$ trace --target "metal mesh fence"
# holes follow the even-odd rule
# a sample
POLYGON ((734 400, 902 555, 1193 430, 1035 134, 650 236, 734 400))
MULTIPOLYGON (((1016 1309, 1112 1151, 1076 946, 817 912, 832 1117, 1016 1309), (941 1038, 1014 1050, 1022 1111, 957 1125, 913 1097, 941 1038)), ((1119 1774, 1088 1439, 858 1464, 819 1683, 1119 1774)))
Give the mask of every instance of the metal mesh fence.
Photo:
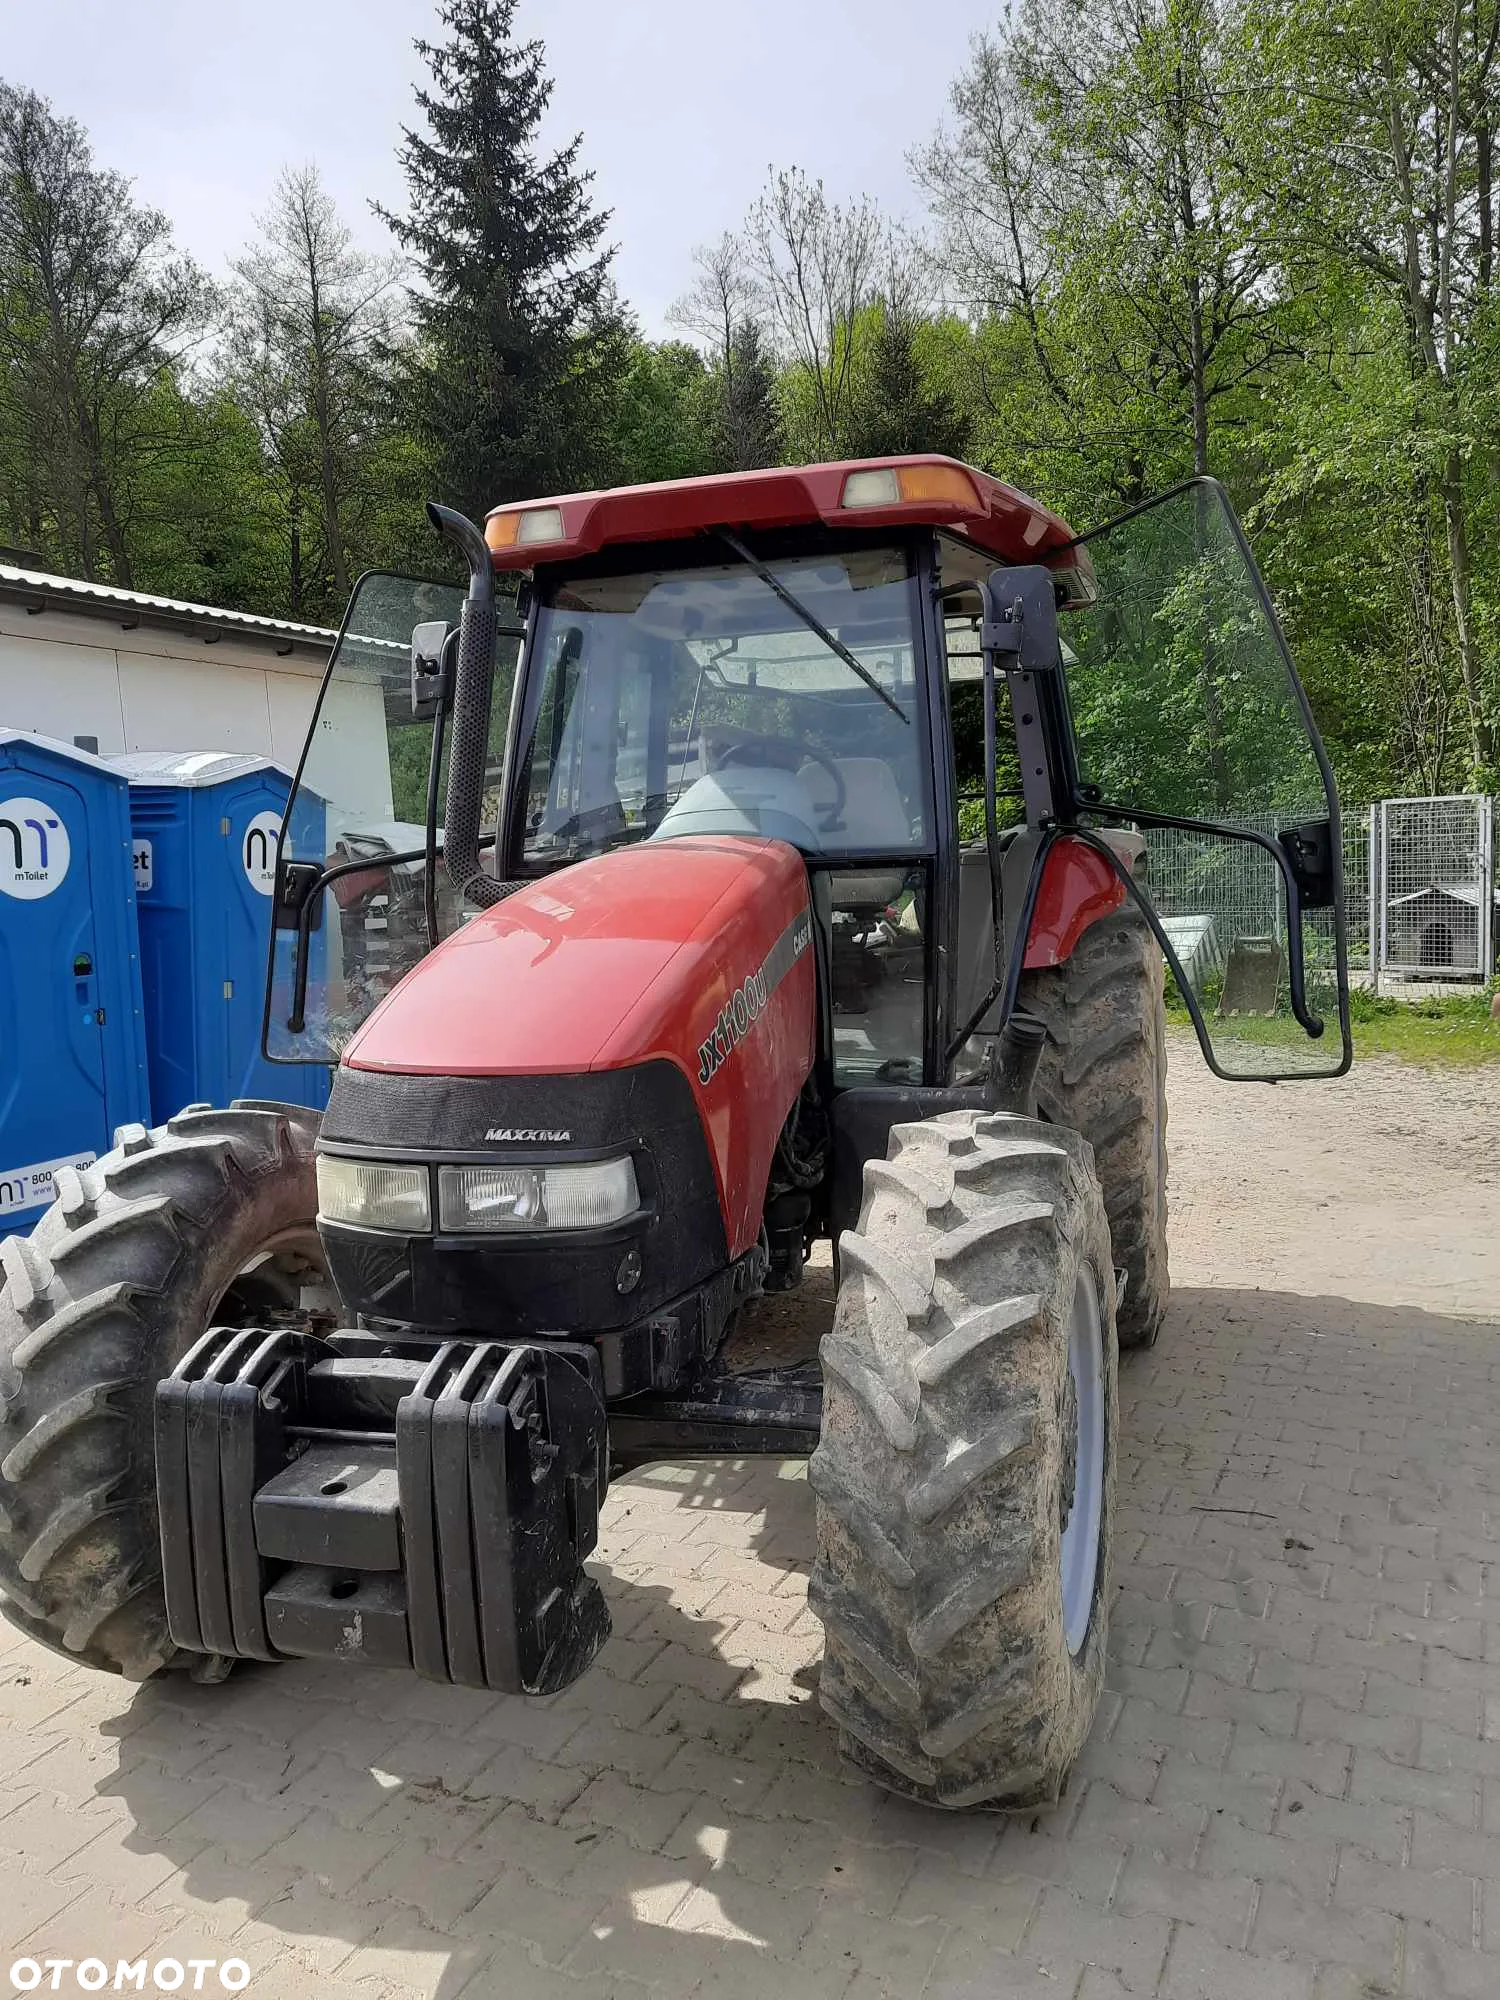
MULTIPOLYGON (((1212 918, 1221 938, 1260 936, 1282 938, 1286 926, 1278 869, 1264 849, 1252 843, 1198 834, 1178 828, 1151 828, 1147 836, 1152 899, 1163 918, 1212 918)), ((1280 826, 1320 815, 1317 810, 1302 814, 1240 816, 1225 824, 1275 836, 1280 826)))
POLYGON ((1373 898, 1378 973, 1430 979, 1488 977, 1494 965, 1495 888, 1492 800, 1479 795, 1386 799, 1372 808, 1370 836, 1375 877, 1373 898))
POLYGON ((1342 830, 1345 905, 1351 970, 1369 972, 1372 968, 1370 912, 1370 813, 1356 809, 1344 815, 1342 830))
MULTIPOLYGON (((1467 796, 1390 800, 1344 815, 1342 846, 1350 969, 1433 979, 1487 977, 1494 968, 1500 921, 1495 902, 1497 876, 1492 800, 1467 796)), ((1284 936, 1285 920, 1278 884, 1263 852, 1250 844, 1216 840, 1175 829, 1152 829, 1148 837, 1153 898, 1164 917, 1211 918, 1220 936, 1284 936)), ((1232 824, 1267 833, 1322 811, 1311 806, 1305 814, 1244 816, 1232 824)))

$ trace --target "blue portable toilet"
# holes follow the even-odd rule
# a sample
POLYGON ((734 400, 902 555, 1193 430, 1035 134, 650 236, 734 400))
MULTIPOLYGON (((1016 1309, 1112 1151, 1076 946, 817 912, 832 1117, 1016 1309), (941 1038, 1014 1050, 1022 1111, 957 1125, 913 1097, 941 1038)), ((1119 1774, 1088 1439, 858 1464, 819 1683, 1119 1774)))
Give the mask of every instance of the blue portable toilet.
MULTIPOLYGON (((292 781, 286 771, 259 756, 174 752, 129 754, 112 761, 128 777, 152 1112, 158 1124, 191 1102, 225 1105, 237 1097, 269 1098, 323 1108, 331 1081, 326 1068, 266 1063, 260 1049, 277 844, 292 781)), ((299 794, 297 813, 322 815, 321 804, 299 794)), ((322 847, 298 842, 300 853, 320 852, 322 847)), ((322 827, 308 830, 316 843, 322 827)))
POLYGON ((110 1148, 117 1125, 150 1119, 127 786, 124 778, 96 756, 45 737, 0 728, 0 1236, 27 1232, 53 1199, 52 1176, 63 1165, 86 1166, 110 1148))

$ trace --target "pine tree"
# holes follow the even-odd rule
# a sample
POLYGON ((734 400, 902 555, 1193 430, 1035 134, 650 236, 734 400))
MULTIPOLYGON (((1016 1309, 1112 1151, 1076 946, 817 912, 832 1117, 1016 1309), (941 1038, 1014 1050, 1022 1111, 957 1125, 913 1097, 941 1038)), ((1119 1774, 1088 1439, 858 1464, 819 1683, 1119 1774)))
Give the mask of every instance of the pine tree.
POLYGON ((718 454, 724 470, 754 469, 779 463, 783 447, 782 423, 776 395, 776 369, 759 324, 748 316, 735 325, 719 367, 718 454))
POLYGON ((626 355, 625 329, 610 280, 611 248, 600 246, 610 216, 593 205, 589 174, 579 169, 579 137, 545 159, 536 150, 537 130, 551 94, 540 42, 516 43, 512 34, 516 0, 439 0, 443 43, 416 42, 433 82, 416 94, 428 131, 406 129, 399 155, 409 190, 409 211, 403 218, 379 210, 426 280, 412 301, 419 334, 409 387, 411 417, 429 452, 440 498, 477 516, 496 503, 587 485, 601 458, 599 416, 626 355))
POLYGON ((927 378, 918 349, 920 319, 901 302, 887 299, 874 308, 879 317, 868 335, 868 348, 856 391, 852 443, 858 455, 876 456, 932 452, 964 457, 968 427, 946 387, 927 378))

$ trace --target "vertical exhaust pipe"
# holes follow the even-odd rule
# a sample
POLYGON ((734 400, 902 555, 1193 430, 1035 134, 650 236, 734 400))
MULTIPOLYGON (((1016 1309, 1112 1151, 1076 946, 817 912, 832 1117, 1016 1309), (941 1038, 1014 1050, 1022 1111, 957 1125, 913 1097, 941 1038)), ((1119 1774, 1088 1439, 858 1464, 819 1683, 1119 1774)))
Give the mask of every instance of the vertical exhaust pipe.
POLYGON ((482 869, 479 850, 481 810, 487 761, 493 689, 496 630, 496 591, 490 553, 481 532, 470 519, 454 510, 429 501, 426 514, 439 535, 462 554, 469 568, 469 590, 462 607, 456 663, 444 832, 444 858, 447 875, 461 897, 483 909, 503 900, 505 888, 482 869))

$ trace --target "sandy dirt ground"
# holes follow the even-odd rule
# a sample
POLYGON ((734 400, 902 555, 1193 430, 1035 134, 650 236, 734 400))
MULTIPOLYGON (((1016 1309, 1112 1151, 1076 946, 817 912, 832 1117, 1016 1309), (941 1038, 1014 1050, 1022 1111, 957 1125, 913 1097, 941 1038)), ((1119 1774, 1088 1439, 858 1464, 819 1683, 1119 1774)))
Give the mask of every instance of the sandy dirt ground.
POLYGON ((1407 1305, 1466 1318, 1500 1318, 1500 1065, 1469 1069, 1425 1069, 1387 1058, 1362 1062, 1348 1079, 1269 1086, 1222 1084, 1207 1071, 1189 1034, 1170 1037, 1171 1236, 1176 1283, 1249 1286, 1377 1304, 1407 1305))

